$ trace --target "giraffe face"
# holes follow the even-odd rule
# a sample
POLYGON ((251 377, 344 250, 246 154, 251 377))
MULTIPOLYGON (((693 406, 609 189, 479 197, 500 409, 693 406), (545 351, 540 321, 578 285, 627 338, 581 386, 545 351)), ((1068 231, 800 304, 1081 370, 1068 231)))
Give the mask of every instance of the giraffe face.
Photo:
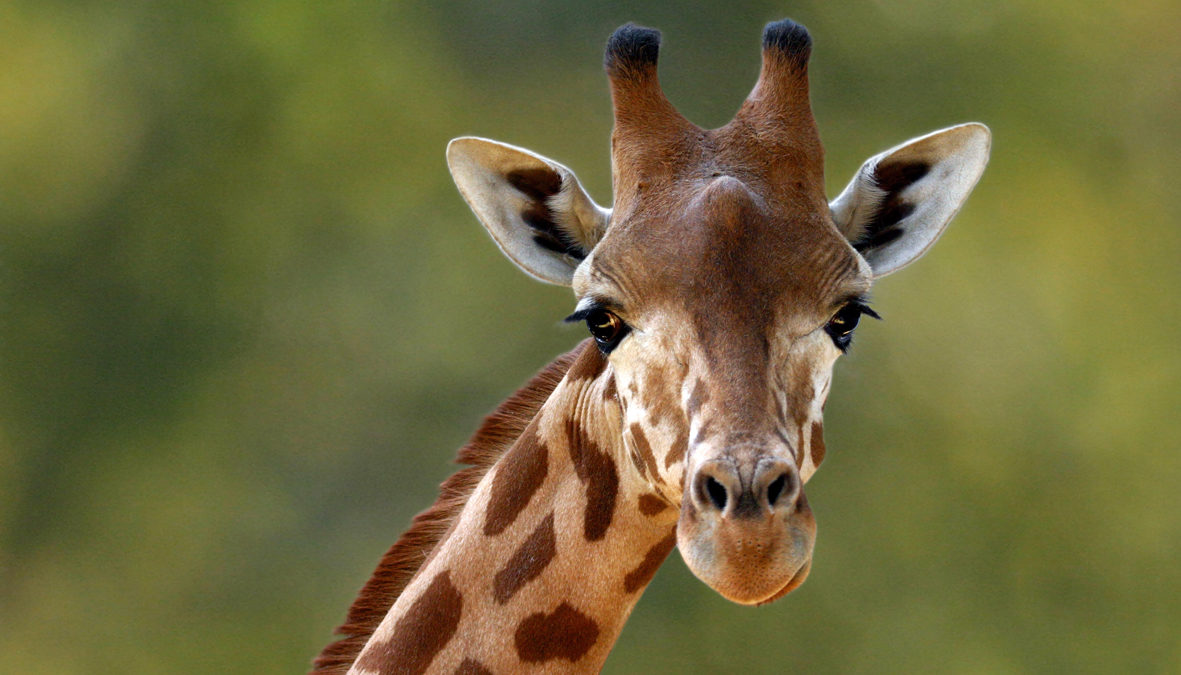
POLYGON ((729 599, 747 604, 764 603, 803 581, 811 556, 815 527, 802 487, 823 458, 822 410, 834 363, 846 346, 872 277, 869 267, 823 214, 772 202, 742 180, 726 175, 682 182, 676 209, 637 209, 629 219, 616 221, 573 277, 579 312, 608 356, 623 417, 623 445, 641 477, 653 491, 679 507, 678 542, 683 556, 697 575, 729 599))
POLYGON ((929 134, 870 158, 843 192, 829 204, 824 197, 823 151, 809 105, 807 65, 812 43, 803 27, 786 20, 768 25, 763 35, 763 64, 757 84, 732 121, 717 130, 700 129, 678 114, 661 92, 656 73, 659 33, 629 25, 615 32, 607 46, 606 64, 615 112, 612 146, 613 208, 597 207, 567 167, 528 151, 479 138, 457 138, 448 148, 448 162, 461 192, 503 252, 528 273, 544 281, 572 286, 579 301, 571 318, 584 320, 610 362, 608 371, 623 417, 619 449, 654 493, 680 508, 676 542, 693 572, 727 598, 747 605, 771 601, 801 584, 809 567, 816 526, 802 488, 824 457, 821 413, 834 366, 861 314, 871 281, 910 264, 934 244, 981 176, 989 154, 990 132, 981 124, 965 124, 929 134))

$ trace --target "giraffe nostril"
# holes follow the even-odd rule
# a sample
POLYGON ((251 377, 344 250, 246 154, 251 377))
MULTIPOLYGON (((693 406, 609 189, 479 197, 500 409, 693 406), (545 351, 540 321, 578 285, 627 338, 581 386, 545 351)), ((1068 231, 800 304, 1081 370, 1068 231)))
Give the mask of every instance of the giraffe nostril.
POLYGON ((787 474, 784 473, 770 483, 767 488, 767 501, 769 506, 773 508, 781 495, 786 485, 787 478, 787 474))
POLYGON ((710 502, 720 511, 724 511, 728 500, 726 488, 712 476, 706 476, 704 482, 705 491, 710 502))

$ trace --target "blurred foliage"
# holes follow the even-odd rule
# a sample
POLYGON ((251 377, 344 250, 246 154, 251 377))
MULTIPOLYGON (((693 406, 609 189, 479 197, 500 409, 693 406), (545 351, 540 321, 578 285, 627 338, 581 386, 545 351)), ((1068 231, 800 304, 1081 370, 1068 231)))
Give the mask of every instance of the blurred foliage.
POLYGON ((572 305, 568 291, 536 285, 500 257, 452 187, 441 154, 449 137, 475 133, 531 148, 574 167, 599 201, 611 201, 607 142, 612 117, 599 59, 606 35, 628 19, 663 29, 662 81, 688 117, 711 127, 727 121, 755 80, 762 24, 790 14, 814 33, 813 94, 834 195, 867 156, 914 135, 962 121, 983 120, 994 129, 993 162, 967 206, 930 258, 879 285, 875 304, 888 320, 863 329, 853 355, 842 361, 827 411, 829 459, 808 490, 821 527, 811 580, 786 600, 757 610, 730 605, 691 576, 674 554, 639 605, 606 672, 1178 672, 1181 667, 1181 425, 1179 143, 1181 5, 1163 0, 977 3, 941 0, 716 4, 710 8, 659 2, 289 2, 250 0, 228 3, 10 1, 0 5, 0 661, 8 672, 300 672, 323 644, 382 553, 450 471, 449 459, 486 411, 581 334, 557 323, 572 305))

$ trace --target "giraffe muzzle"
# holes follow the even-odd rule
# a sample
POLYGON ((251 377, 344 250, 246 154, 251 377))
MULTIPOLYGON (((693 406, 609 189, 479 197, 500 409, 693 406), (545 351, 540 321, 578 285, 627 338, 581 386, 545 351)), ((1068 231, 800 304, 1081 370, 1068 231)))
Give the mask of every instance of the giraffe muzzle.
POLYGON ((802 583, 809 569, 815 536, 815 521, 804 494, 798 470, 793 462, 773 455, 739 459, 729 456, 706 460, 696 467, 689 478, 678 525, 678 546, 686 562, 695 575, 728 599, 743 604, 762 604, 777 599, 802 583))

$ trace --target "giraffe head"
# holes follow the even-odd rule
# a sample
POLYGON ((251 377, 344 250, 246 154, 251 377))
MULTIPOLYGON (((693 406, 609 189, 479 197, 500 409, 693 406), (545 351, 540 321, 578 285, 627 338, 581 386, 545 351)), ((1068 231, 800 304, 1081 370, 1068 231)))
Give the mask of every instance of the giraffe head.
POLYGON ((664 97, 655 74, 660 33, 628 24, 613 33, 605 52, 615 117, 612 145, 614 204, 610 211, 593 203, 569 168, 531 152, 485 139, 460 138, 450 144, 447 159, 461 192, 504 253, 526 272, 544 281, 571 286, 578 300, 572 320, 584 320, 606 360, 622 428, 618 447, 631 457, 632 476, 680 510, 676 538, 683 557, 696 575, 727 598, 747 605, 770 602, 801 584, 810 568, 816 526, 802 487, 824 458, 822 411, 835 361, 847 349, 860 316, 876 316, 865 302, 872 281, 912 262, 934 243, 974 186, 987 162, 991 134, 982 124, 965 124, 922 136, 869 159, 842 193, 829 203, 823 190, 823 153, 809 103, 807 66, 812 42, 804 27, 786 19, 765 27, 760 79, 730 124, 704 131, 683 118, 664 97))

